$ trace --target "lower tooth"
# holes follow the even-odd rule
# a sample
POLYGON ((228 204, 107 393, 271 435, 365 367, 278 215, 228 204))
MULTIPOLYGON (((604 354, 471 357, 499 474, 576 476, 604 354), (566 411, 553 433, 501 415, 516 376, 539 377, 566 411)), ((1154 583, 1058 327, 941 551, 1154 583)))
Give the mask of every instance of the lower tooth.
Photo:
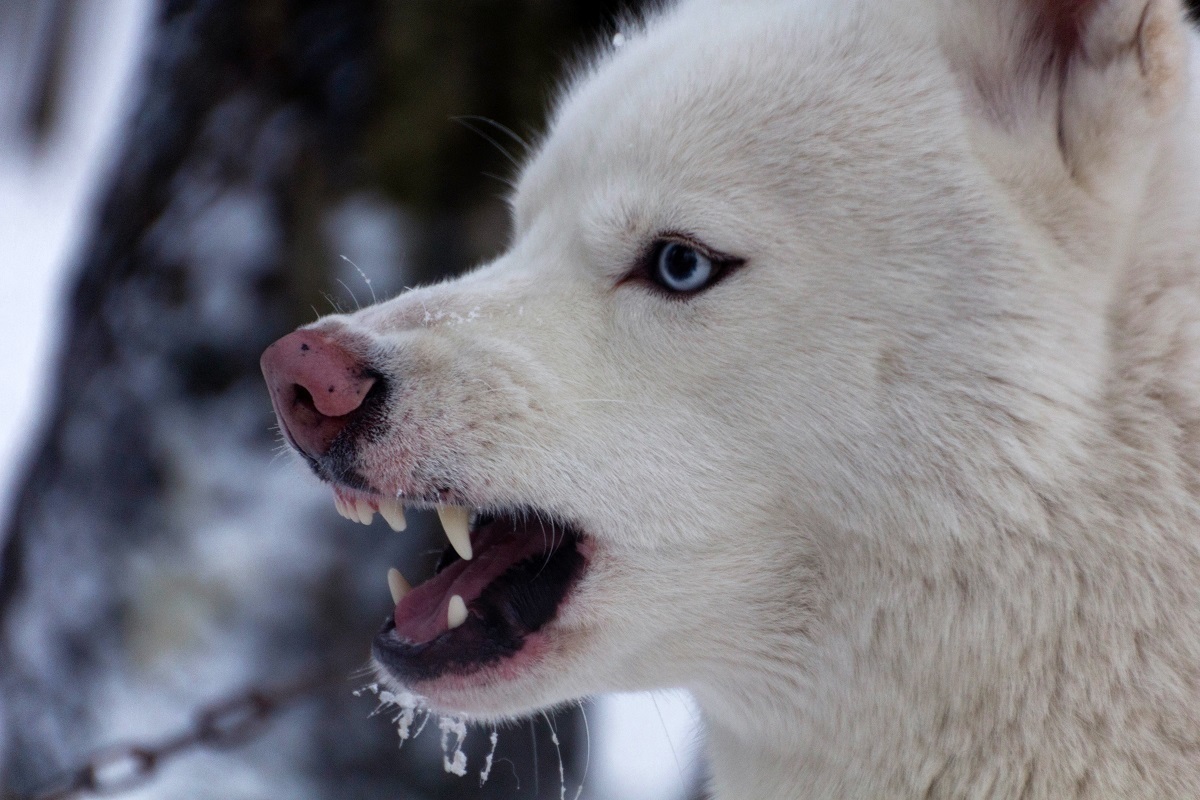
POLYGON ((390 592, 394 603, 399 604, 405 595, 411 590, 411 586, 399 571, 394 568, 389 568, 387 575, 387 580, 390 592))
POLYGON ((463 598, 459 595, 453 595, 449 601, 448 610, 448 628, 452 630, 462 625, 465 621, 467 617, 467 609, 463 598))

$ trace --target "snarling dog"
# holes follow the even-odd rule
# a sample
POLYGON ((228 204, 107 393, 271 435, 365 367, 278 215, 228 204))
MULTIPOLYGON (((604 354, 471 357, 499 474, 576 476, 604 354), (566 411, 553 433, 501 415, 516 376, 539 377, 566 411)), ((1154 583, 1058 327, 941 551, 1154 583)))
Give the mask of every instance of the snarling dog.
POLYGON ((716 798, 1200 797, 1200 153, 1194 40, 1176 0, 691 0, 625 32, 569 84, 512 197, 512 245, 502 257, 462 277, 307 326, 272 345, 262 361, 283 432, 354 518, 380 513, 399 528, 405 507, 439 508, 451 545, 436 575, 412 589, 394 573, 395 612, 373 645, 380 673, 441 709, 493 720, 606 691, 686 686, 703 709, 716 798))

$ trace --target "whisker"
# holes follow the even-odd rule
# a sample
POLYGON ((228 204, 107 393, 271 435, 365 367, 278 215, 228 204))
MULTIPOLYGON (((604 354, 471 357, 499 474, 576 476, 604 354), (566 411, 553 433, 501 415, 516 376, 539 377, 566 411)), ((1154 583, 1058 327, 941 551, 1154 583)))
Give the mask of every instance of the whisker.
POLYGON ((555 747, 558 758, 558 762, 560 782, 560 800, 565 800, 566 787, 565 784, 565 771, 560 744, 555 727, 547 713, 544 710, 541 714, 551 731, 551 740, 555 747))
POLYGON ((659 705, 657 695, 651 692, 651 698, 668 744, 677 767, 678 774, 682 783, 686 784, 686 778, 669 731, 659 705))
MULTIPOLYGON (((333 313, 342 313, 342 310, 339 304, 331 295, 323 291, 320 293, 333 310, 333 313)), ((318 314, 318 318, 322 315, 318 314)))
POLYGON ((590 734, 590 727, 587 716, 585 705, 582 700, 577 700, 576 702, 580 710, 584 725, 585 735, 585 763, 582 775, 574 800, 578 800, 585 786, 590 765, 590 749, 591 745, 590 734))
POLYGON ((517 184, 513 180, 491 172, 483 172, 484 177, 490 178, 497 181, 513 192, 515 192, 517 188, 517 184))
POLYGON ((531 739, 531 748, 533 760, 534 780, 534 789, 533 794, 535 798, 540 796, 540 782, 537 746, 537 739, 534 718, 530 718, 529 722, 531 739))
POLYGON ((515 168, 520 169, 521 164, 513 154, 494 138, 470 123, 470 117, 451 117, 451 120, 456 122, 480 136, 494 146, 515 168))
POLYGON ((356 263, 343 254, 339 256, 354 268, 362 278, 370 291, 373 304, 378 302, 373 286, 372 281, 356 263))
POLYGON ((526 140, 511 129, 497 121, 487 117, 476 115, 461 115, 456 119, 481 122, 490 125, 497 130, 507 135, 521 147, 522 154, 527 156, 531 151, 532 148, 526 140))
POLYGON ((339 278, 335 280, 348 292, 351 298, 354 302, 357 310, 361 310, 361 305, 357 299, 354 293, 346 283, 339 278))

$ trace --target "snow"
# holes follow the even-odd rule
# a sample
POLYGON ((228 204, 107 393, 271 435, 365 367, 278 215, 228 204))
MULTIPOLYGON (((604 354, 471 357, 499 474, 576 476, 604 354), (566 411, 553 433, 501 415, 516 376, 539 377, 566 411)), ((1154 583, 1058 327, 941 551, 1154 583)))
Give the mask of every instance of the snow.
POLYGON ((551 721, 547 715, 546 719, 551 731, 550 737, 555 749, 558 759, 558 767, 560 786, 560 800, 565 800, 566 794, 566 783, 564 767, 559 739, 551 721))
POLYGON ((239 186, 233 187, 214 197, 204 187, 187 185, 202 183, 202 177, 185 174, 168 206, 150 233, 149 239, 158 249, 161 263, 187 265, 183 271, 190 279, 203 274, 204 280, 189 282, 188 293, 198 297, 197 306, 190 310, 197 315, 192 322, 212 344, 229 347, 252 336, 260 324, 260 307, 247 287, 253 286, 256 277, 268 275, 282 248, 279 226, 272 220, 271 199, 268 191, 239 186))
POLYGON ((491 747, 485 758, 484 765, 480 772, 479 779, 479 784, 482 788, 487 782, 491 772, 494 760, 495 753, 498 743, 498 732, 494 730, 489 734, 489 740, 491 747))
POLYGON ((69 51, 59 125, 43 150, 31 150, 17 134, 16 121, 5 113, 14 107, 12 94, 20 82, 11 78, 18 69, 11 56, 22 51, 0 35, 0 56, 9 55, 0 66, 0 136, 0 341, 4 342, 3 368, 6 391, 0 394, 0 512, 6 513, 24 455, 39 422, 39 411, 49 392, 45 381, 60 321, 60 297, 86 226, 94 189, 111 156, 111 143, 122 122, 124 99, 131 91, 143 40, 155 5, 149 0, 84 0, 74 6, 79 14, 70 30, 69 51))
POLYGON ((593 776, 585 790, 589 798, 619 797, 623 800, 683 800, 692 796, 700 778, 700 712, 689 694, 680 690, 607 696, 598 702, 598 712, 592 719, 593 740, 592 753, 593 776))
MULTIPOLYGON (((126 669, 105 675, 106 689, 101 695, 95 741, 156 741, 190 726, 195 708, 267 679, 260 671, 273 664, 285 675, 296 669, 279 650, 278 631, 286 630, 293 615, 311 618, 310 604, 333 557, 331 542, 314 522, 333 516, 315 481, 290 460, 246 449, 247 429, 261 424, 258 417, 231 412, 248 404, 233 390, 194 414, 164 419, 156 436, 170 455, 172 479, 161 536, 145 546, 126 572, 130 602, 126 604, 129 658, 126 669)), ((261 796, 268 785, 280 797, 317 797, 311 774, 296 768, 299 755, 307 751, 315 722, 296 718, 317 711, 311 704, 288 711, 291 724, 272 724, 247 747, 219 753, 196 753, 167 763, 150 786, 130 797, 159 800, 261 796)))
POLYGON ((463 719, 455 717, 443 716, 439 721, 439 728, 441 732, 441 746, 443 754, 443 768, 445 772, 461 777, 465 775, 467 770, 467 759, 461 748, 467 736, 467 726, 463 719), (455 738, 452 746, 449 741, 451 736, 455 738))
POLYGON ((365 693, 370 693, 378 697, 379 705, 369 716, 374 716, 397 709, 391 720, 396 726, 400 746, 420 734, 429 718, 430 714, 422 708, 421 699, 409 692, 395 693, 381 689, 376 682, 352 693, 357 697, 365 693), (416 731, 411 730, 417 711, 424 711, 424 719, 416 731))

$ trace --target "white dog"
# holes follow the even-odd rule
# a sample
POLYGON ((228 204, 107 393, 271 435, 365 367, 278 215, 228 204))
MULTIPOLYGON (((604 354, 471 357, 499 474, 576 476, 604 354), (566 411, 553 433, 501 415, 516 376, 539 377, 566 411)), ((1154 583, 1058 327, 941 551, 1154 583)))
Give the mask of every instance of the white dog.
POLYGON ((665 12, 609 50, 569 87, 514 193, 512 246, 502 258, 461 278, 313 324, 273 344, 263 363, 283 429, 353 517, 403 524, 403 507, 439 507, 452 545, 437 575, 414 589, 392 572, 396 610, 374 647, 382 673, 443 709, 496 720, 601 691, 687 687, 703 708, 716 798, 1200 798, 1200 142, 1193 39, 1176 0, 695 0, 665 12))

